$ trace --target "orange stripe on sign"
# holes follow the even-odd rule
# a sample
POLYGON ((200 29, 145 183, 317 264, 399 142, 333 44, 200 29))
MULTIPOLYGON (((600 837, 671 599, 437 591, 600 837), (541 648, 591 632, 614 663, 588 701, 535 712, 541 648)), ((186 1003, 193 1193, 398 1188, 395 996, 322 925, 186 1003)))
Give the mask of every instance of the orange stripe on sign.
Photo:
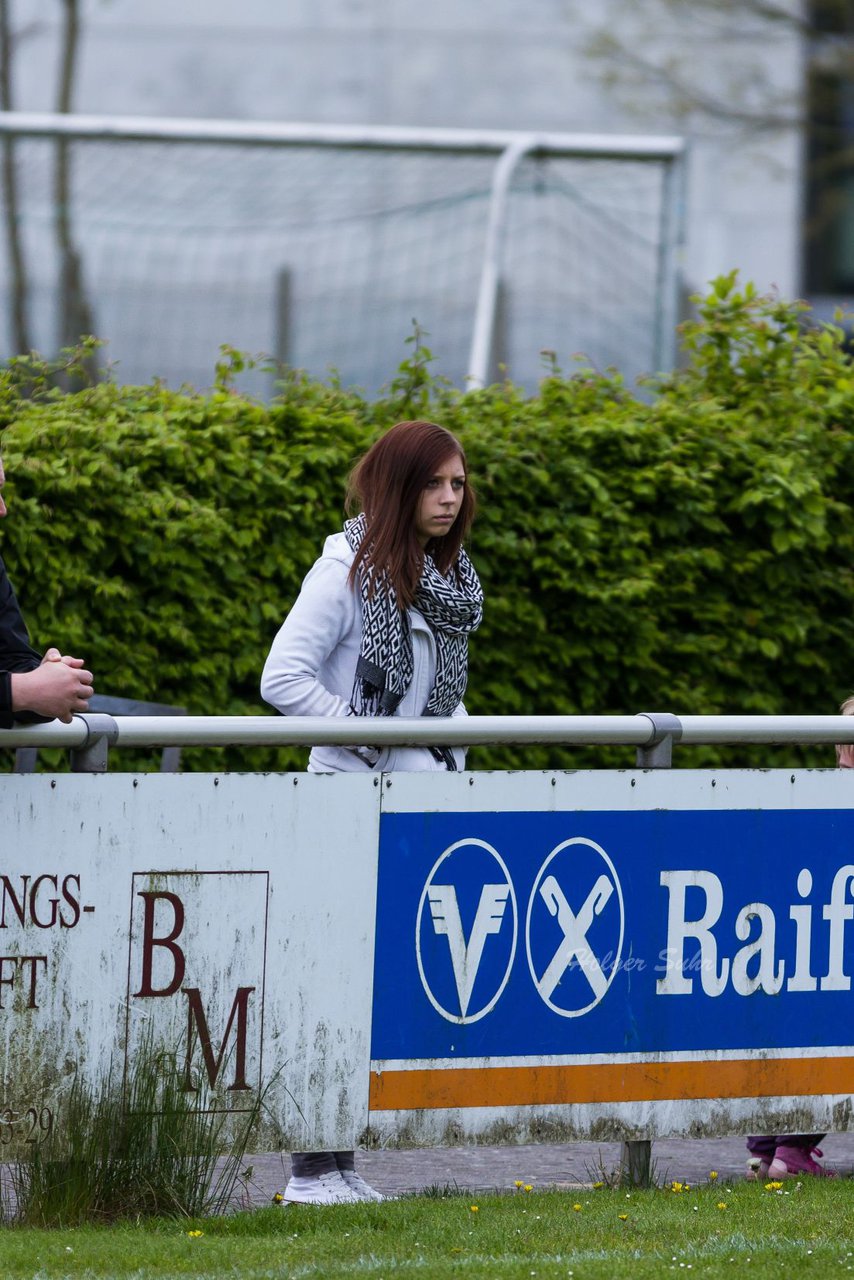
POLYGON ((393 1070, 370 1073, 370 1110, 379 1111, 645 1101, 840 1094, 854 1092, 854 1058, 801 1058, 797 1059, 639 1062, 587 1065, 393 1070))

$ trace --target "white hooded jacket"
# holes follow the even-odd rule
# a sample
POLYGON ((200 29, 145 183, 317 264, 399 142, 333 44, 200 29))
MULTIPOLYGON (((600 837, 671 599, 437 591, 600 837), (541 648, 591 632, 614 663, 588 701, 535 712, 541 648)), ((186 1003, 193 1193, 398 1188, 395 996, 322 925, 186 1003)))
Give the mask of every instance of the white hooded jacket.
MULTIPOLYGON (((360 598, 347 581, 354 555, 343 532, 327 537, 322 555, 307 574, 298 597, 273 642, 261 678, 262 697, 283 714, 305 716, 347 716, 362 635, 362 611, 360 598)), ((313 772, 343 771, 368 772, 401 771, 444 771, 447 767, 425 747, 389 747, 382 750, 376 763, 371 766, 348 747, 319 746, 312 748, 308 769, 313 772)), ((394 714, 405 717, 422 716, 435 680, 436 650, 434 635, 419 611, 409 608, 413 648, 413 680, 394 714)), ((465 753, 461 748, 453 749, 458 768, 463 768, 465 753)), ((452 714, 466 715, 462 702, 452 714)))

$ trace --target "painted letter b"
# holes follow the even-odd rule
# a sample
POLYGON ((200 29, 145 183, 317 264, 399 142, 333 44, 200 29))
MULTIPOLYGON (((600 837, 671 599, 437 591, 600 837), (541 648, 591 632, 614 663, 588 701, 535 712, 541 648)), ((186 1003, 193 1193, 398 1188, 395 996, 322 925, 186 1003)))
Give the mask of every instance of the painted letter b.
POLYGON ((173 995, 181 988, 184 978, 186 965, 184 952, 176 941, 183 931, 185 920, 184 906, 176 894, 164 891, 143 891, 138 894, 144 901, 144 912, 142 958, 142 979, 140 988, 134 995, 142 997, 165 997, 173 995), (162 948, 170 953, 172 960, 172 976, 165 985, 158 987, 153 986, 153 963, 155 948, 162 948), (155 937, 155 917, 158 901, 164 901, 172 907, 173 918, 171 931, 155 937))

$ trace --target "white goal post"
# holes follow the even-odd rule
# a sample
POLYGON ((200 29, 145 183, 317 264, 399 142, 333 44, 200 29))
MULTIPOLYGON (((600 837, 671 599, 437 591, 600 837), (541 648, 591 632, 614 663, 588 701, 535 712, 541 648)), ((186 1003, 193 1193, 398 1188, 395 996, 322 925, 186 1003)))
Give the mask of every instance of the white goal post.
MULTIPOLYGON (((373 389, 393 371, 410 320, 427 329, 439 372, 472 389, 503 374, 531 386, 546 347, 563 363, 578 351, 595 367, 616 366, 627 376, 673 365, 684 213, 685 142, 679 137, 359 126, 0 112, 0 136, 18 180, 3 192, 6 299, 16 262, 10 239, 17 228, 17 259, 34 264, 24 287, 40 349, 50 345, 51 301, 63 268, 61 247, 52 244, 57 218, 54 168, 60 148, 70 180, 64 235, 73 240, 95 324, 133 380, 153 376, 194 381, 207 356, 193 356, 188 328, 215 358, 219 343, 269 352, 316 375, 334 365, 344 378, 373 389), (185 366, 165 350, 183 334, 185 366), (163 337, 163 352, 151 339, 152 330, 163 337)), ((0 323, 6 351, 15 345, 4 315, 0 323)))

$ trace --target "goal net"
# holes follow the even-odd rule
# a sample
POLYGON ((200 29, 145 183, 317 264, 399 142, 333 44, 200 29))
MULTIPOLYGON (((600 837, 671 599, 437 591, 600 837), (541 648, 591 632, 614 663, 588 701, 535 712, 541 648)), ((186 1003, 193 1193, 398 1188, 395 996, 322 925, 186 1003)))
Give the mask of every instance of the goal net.
MULTIPOLYGON (((121 139, 109 136, 66 139, 7 135, 1 146, 13 149, 4 192, 0 325, 2 352, 12 354, 23 341, 46 355, 77 339, 82 324, 107 342, 106 354, 121 381, 209 386, 221 343, 324 377, 334 369, 342 382, 373 393, 392 378, 416 321, 436 359, 432 369, 465 387, 497 155, 437 150, 353 149, 324 145, 235 146, 227 143, 121 139)), ((566 369, 578 352, 596 367, 615 366, 630 379, 662 365, 661 322, 674 284, 662 267, 669 253, 665 162, 542 155, 523 160, 515 171, 508 196, 490 376, 506 375, 533 391, 542 372, 545 349, 566 369)), ((273 375, 258 373, 253 390, 269 393, 273 375)))

